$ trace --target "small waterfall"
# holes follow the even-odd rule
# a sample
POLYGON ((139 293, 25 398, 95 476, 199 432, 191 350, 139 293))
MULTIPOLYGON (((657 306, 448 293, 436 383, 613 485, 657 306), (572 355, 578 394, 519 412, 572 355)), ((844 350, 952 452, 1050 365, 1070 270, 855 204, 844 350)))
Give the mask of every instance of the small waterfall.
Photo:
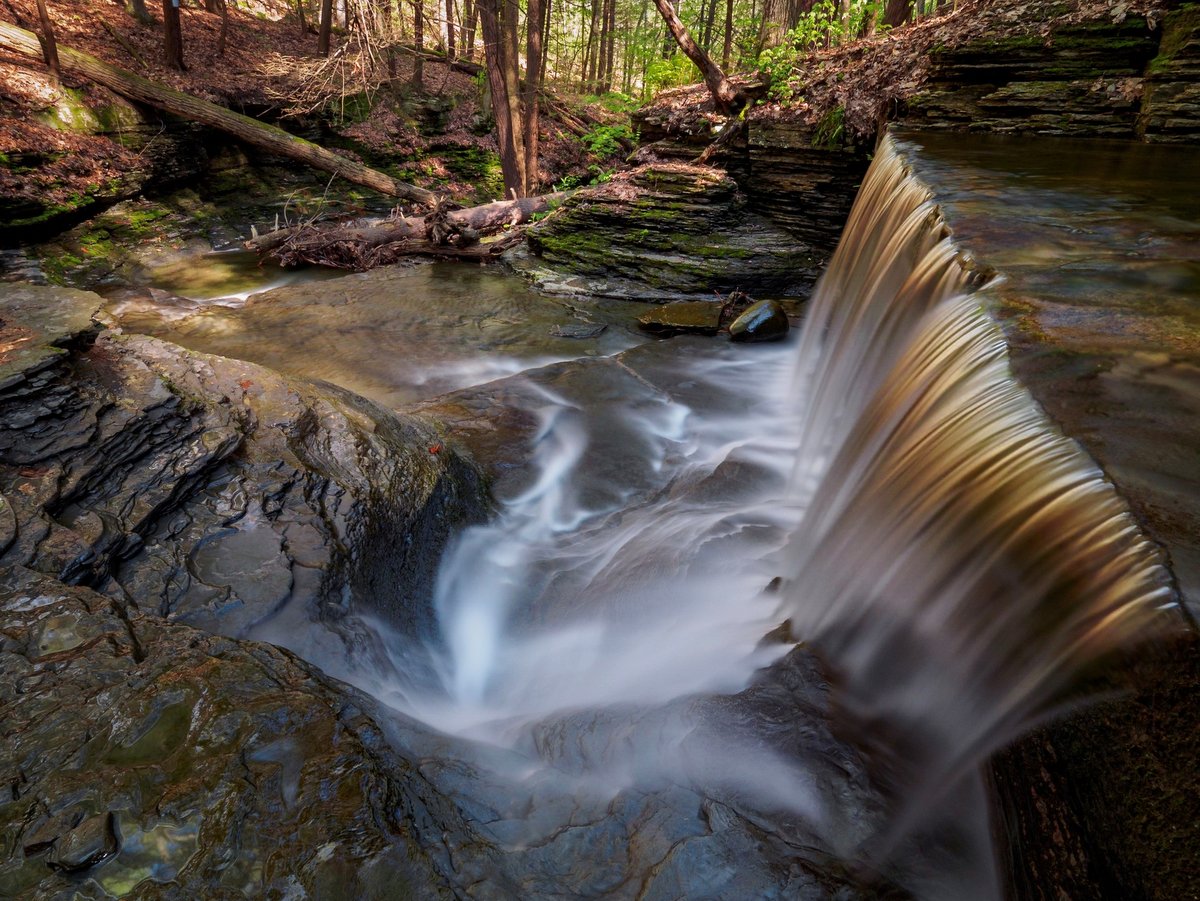
MULTIPOLYGON (((1010 373, 1004 336, 984 308, 983 280, 956 247, 928 191, 908 172, 895 144, 884 139, 838 249, 811 302, 799 349, 669 341, 576 366, 532 371, 496 391, 538 421, 524 487, 505 498, 494 521, 467 530, 443 558, 436 605, 441 635, 412 638, 375 623, 386 665, 352 658, 336 673, 437 729, 511 751, 522 763, 518 777, 497 776, 498 791, 520 795, 531 771, 541 797, 591 797, 603 806, 623 791, 652 793, 677 784, 768 824, 820 856, 867 866, 922 899, 995 898, 998 892, 979 766, 990 753, 1061 704, 1088 667, 1164 625, 1173 594, 1165 568, 1098 467, 1056 428, 1010 373), (836 688, 826 696, 819 672, 788 670, 791 646, 762 640, 783 621, 828 663, 836 688), (800 712, 799 684, 836 704, 839 735, 821 739, 826 708, 800 712), (832 749, 835 741, 857 744, 870 768, 870 793, 859 783, 860 757, 832 749), (762 708, 742 708, 746 687, 763 690, 762 708), (778 593, 763 590, 782 575, 778 593)), ((527 835, 508 822, 514 854, 537 844, 538 807, 531 799, 527 835)))
POLYGON ((1054 706, 1089 665, 1162 625, 1173 594, 1157 551, 1142 536, 1110 482, 1074 442, 1063 437, 1009 370, 1005 339, 974 290, 978 276, 957 249, 928 191, 909 173, 892 139, 883 139, 839 245, 810 305, 798 362, 799 396, 805 400, 801 444, 790 500, 805 513, 782 556, 788 574, 781 614, 791 619, 792 634, 817 646, 843 679, 844 701, 878 752, 884 775, 914 811, 1054 706))

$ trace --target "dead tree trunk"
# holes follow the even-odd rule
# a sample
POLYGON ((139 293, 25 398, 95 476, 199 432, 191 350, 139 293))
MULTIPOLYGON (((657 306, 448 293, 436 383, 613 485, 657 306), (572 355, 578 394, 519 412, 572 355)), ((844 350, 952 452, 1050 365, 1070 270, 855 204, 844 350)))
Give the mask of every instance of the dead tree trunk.
MULTIPOLYGON (((436 199, 431 192, 405 183, 269 125, 192 96, 178 92, 69 48, 62 47, 58 49, 63 70, 77 73, 105 86, 124 97, 225 132, 259 149, 303 163, 388 195, 427 205, 436 199)), ((0 21, 0 48, 26 57, 41 60, 41 51, 36 36, 29 32, 0 21)))
POLYGON ((566 197, 565 192, 507 201, 499 201, 468 209, 449 212, 437 210, 425 216, 320 228, 311 225, 279 230, 246 241, 244 247, 260 254, 270 254, 286 265, 314 263, 352 269, 364 269, 408 255, 417 254, 479 259, 491 256, 513 242, 479 244, 479 237, 529 222, 534 215, 547 211, 566 197))
POLYGON ((669 30, 682 50, 696 65, 700 71, 719 111, 727 115, 738 114, 747 101, 744 94, 732 85, 721 68, 697 45, 686 29, 669 0, 654 0, 655 4, 666 23, 669 30))
POLYGON ((180 0, 163 0, 164 36, 164 56, 166 64, 170 67, 180 71, 185 71, 179 5, 180 0))

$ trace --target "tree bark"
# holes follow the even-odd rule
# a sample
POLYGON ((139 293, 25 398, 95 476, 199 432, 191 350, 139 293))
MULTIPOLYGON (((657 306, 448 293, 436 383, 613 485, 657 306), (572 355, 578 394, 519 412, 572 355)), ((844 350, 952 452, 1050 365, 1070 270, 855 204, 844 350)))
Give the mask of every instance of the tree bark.
POLYGON ((912 0, 887 0, 883 15, 883 23, 891 28, 900 27, 909 21, 912 0))
POLYGON ((223 57, 225 53, 229 23, 228 0, 213 0, 219 7, 221 18, 221 22, 218 39, 217 53, 218 57, 223 57))
POLYGON ((655 4, 666 23, 669 30, 682 50, 698 67, 719 111, 727 115, 737 114, 745 104, 745 95, 731 84, 721 68, 702 50, 698 46, 687 31, 669 0, 654 0, 655 4))
POLYGON ((43 52, 44 61, 57 79, 60 74, 60 66, 55 35, 52 22, 51 22, 45 0, 37 0, 37 6, 41 31, 39 36, 43 52))
POLYGON ((542 43, 546 12, 543 0, 527 0, 527 36, 526 75, 522 93, 525 163, 525 194, 535 193, 539 185, 538 164, 539 117, 538 96, 540 88, 544 47, 542 43))
POLYGON ((307 25, 304 7, 304 0, 296 0, 296 9, 300 30, 300 34, 303 38, 307 33, 307 25))
POLYGON ((455 4, 454 0, 445 0, 445 13, 446 19, 445 24, 447 48, 447 58, 451 60, 456 59, 457 53, 455 19, 455 4))
POLYGON ((149 13, 144 0, 126 0, 126 11, 139 22, 142 24, 150 24, 153 20, 149 13))
POLYGON ((322 0, 321 4, 318 37, 318 53, 324 57, 328 57, 330 50, 333 9, 333 0, 322 0))
POLYGON ((167 66, 183 72, 186 68, 184 62, 179 6, 180 0, 163 0, 164 38, 164 58, 167 66))
POLYGON ((413 0, 414 16, 414 42, 418 52, 414 58, 412 78, 412 85, 419 90, 423 88, 423 59, 422 55, 424 35, 423 28, 423 0, 413 0))
POLYGON ((512 0, 476 0, 484 43, 487 76, 490 90, 506 192, 520 198, 526 195, 524 151, 520 112, 519 79, 517 71, 515 4, 512 0))
MULTIPOLYGON (((427 205, 436 199, 431 192, 405 183, 269 125, 192 96, 178 92, 69 48, 59 47, 60 61, 65 71, 75 72, 105 86, 124 97, 225 132, 259 149, 303 163, 388 195, 427 205)), ((0 21, 0 48, 29 58, 41 59, 41 51, 36 36, 29 32, 0 21)))
POLYGON ((723 51, 722 56, 722 65, 724 69, 728 70, 730 65, 731 59, 733 32, 733 0, 727 0, 725 18, 723 51))

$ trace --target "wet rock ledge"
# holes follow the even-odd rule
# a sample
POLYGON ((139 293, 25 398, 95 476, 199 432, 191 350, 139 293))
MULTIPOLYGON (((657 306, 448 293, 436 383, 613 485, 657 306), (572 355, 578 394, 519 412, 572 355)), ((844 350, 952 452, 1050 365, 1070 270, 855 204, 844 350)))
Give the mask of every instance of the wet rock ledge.
POLYGON ((455 525, 482 512, 480 481, 473 466, 456 453, 436 426, 417 417, 400 417, 331 385, 300 382, 252 364, 195 353, 157 339, 99 331, 91 321, 101 299, 86 292, 24 286, 10 288, 0 308, 8 338, 0 376, 0 488, 7 501, 11 525, 0 549, 0 565, 21 565, 71 584, 85 585, 146 611, 235 637, 272 618, 335 620, 359 600, 392 619, 423 627, 431 575, 442 544, 455 525))
POLYGON ((240 637, 317 632, 333 643, 355 641, 354 611, 369 610, 411 630, 426 629, 433 568, 451 530, 483 513, 482 479, 434 423, 391 413, 337 388, 291 380, 256 365, 191 352, 156 339, 105 332, 92 319, 102 300, 89 292, 18 285, 0 301, 0 764, 6 797, 0 805, 0 895, 7 897, 159 897, 170 883, 187 898, 309 892, 308 897, 355 898, 407 885, 414 897, 441 897, 448 877, 420 845, 413 818, 437 819, 427 835, 472 832, 383 739, 369 701, 277 647, 240 637))

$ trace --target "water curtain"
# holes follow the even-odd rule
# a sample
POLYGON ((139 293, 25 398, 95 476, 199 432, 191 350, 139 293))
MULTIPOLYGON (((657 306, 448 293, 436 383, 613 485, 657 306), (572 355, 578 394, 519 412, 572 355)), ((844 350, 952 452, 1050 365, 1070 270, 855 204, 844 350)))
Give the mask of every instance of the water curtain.
POLYGON ((989 291, 976 291, 982 278, 956 246, 929 192, 909 171, 893 138, 885 137, 870 168, 837 251, 812 300, 798 361, 798 393, 806 402, 792 501, 806 512, 785 553, 788 581, 782 606, 796 636, 814 642, 844 681, 844 701, 883 763, 883 777, 920 806, 920 786, 936 794, 1052 707, 1090 665, 1163 625, 1174 596, 1158 550, 1144 538, 1111 483, 1077 444, 1062 435, 1010 371, 1003 333, 984 307, 989 291))

